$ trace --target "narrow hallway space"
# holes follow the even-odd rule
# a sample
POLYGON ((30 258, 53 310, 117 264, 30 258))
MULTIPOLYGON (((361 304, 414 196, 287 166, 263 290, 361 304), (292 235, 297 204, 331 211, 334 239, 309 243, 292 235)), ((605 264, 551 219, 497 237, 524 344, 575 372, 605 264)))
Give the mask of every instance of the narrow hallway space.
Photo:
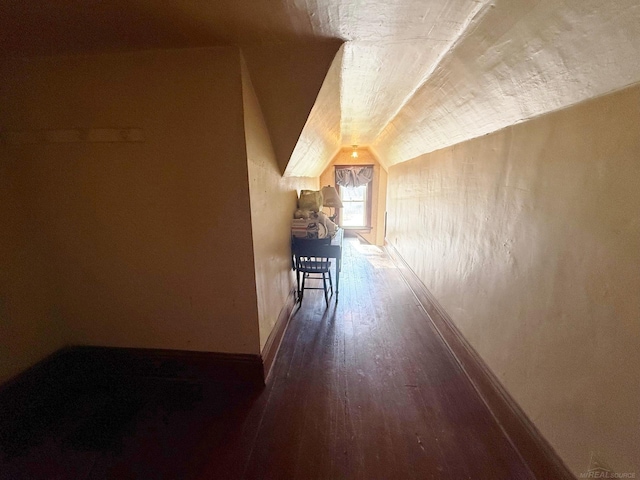
POLYGON ((345 240, 339 302, 332 298, 327 310, 321 290, 306 293, 301 307, 292 317, 268 386, 254 407, 245 426, 244 441, 252 446, 237 451, 245 458, 238 458, 237 465, 244 465, 241 478, 298 479, 516 479, 533 478, 445 346, 391 260, 382 249, 351 238, 345 240))
POLYGON ((510 480, 534 478, 485 406, 426 316, 395 266, 382 249, 345 238, 339 302, 332 298, 327 309, 322 291, 310 291, 292 317, 266 387, 260 391, 217 385, 194 385, 166 382, 113 381, 74 393, 58 405, 49 405, 43 415, 26 418, 16 435, 1 435, 4 457, 0 457, 0 479, 193 479, 372 480, 443 479, 510 480))

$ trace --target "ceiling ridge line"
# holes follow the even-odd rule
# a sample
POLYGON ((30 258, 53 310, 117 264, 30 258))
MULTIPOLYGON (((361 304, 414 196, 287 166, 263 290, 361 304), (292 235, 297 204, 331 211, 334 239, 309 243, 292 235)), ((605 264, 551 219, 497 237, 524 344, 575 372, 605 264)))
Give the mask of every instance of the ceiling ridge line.
POLYGON ((433 65, 406 97, 400 105, 378 131, 373 135, 374 140, 370 145, 374 145, 381 134, 395 119, 417 93, 426 83, 436 71, 446 58, 449 57, 461 42, 466 39, 472 27, 474 28, 478 26, 490 9, 494 7, 493 0, 479 1, 477 6, 468 17, 461 28, 460 32, 441 53, 433 63, 433 65))

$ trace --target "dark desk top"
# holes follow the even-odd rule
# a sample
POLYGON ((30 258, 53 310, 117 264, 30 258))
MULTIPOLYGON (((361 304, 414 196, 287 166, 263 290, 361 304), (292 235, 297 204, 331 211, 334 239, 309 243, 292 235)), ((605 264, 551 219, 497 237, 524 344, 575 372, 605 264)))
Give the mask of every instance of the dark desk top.
POLYGON ((340 259, 342 252, 342 246, 344 234, 344 230, 340 227, 333 237, 320 239, 311 239, 295 237, 292 237, 292 256, 299 255, 326 257, 340 259))
POLYGON ((319 244, 326 245, 336 245, 341 246, 343 241, 344 233, 344 229, 338 228, 334 236, 325 238, 315 238, 291 237, 292 245, 315 245, 319 244))

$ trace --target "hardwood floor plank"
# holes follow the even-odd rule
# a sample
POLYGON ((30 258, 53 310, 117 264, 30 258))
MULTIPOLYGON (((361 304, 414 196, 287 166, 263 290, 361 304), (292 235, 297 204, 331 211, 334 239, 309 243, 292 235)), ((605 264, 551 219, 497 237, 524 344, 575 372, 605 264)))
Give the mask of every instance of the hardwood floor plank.
MULTIPOLYGON (((381 249, 349 239, 345 243, 340 299, 326 307, 321 291, 306 291, 302 306, 292 316, 267 386, 259 393, 205 385, 201 395, 182 410, 166 406, 167 391, 148 392, 124 430, 118 447, 86 452, 66 451, 66 462, 78 457, 84 470, 55 478, 138 478, 223 479, 344 480, 399 479, 529 479, 533 477, 495 421, 394 266, 381 249)), ((34 465, 45 454, 35 449, 10 467, 34 465)), ((90 411, 77 421, 83 423, 94 413, 90 411)), ((43 474, 29 478, 51 478, 43 474)))

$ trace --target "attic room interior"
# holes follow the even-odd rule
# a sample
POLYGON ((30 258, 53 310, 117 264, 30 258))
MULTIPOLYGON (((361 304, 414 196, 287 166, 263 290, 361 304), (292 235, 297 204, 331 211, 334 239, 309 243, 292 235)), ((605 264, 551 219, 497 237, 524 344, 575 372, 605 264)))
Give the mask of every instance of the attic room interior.
POLYGON ((599 473, 634 479, 640 472, 640 87, 640 2, 636 0, 343 0, 167 1, 137 0, 0 0, 0 478, 541 478, 582 478, 599 473), (321 292, 299 295, 292 263, 292 221, 301 191, 337 185, 337 169, 372 166, 367 218, 341 246, 340 286, 326 304, 321 292))

